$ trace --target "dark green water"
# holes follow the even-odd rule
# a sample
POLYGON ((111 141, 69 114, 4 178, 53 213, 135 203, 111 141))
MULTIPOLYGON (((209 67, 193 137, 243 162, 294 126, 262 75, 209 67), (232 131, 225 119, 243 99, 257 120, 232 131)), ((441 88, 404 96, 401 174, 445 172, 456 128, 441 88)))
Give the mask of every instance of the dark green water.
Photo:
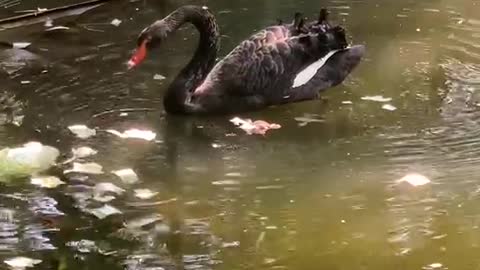
MULTIPOLYGON (((67 157, 73 147, 90 146, 99 153, 85 160, 103 165, 105 175, 70 175, 63 180, 68 183, 53 189, 42 189, 23 182, 0 186, 0 259, 25 256, 42 260, 35 269, 331 269, 466 269, 480 269, 480 106, 480 2, 464 0, 395 1, 391 0, 329 1, 251 0, 231 1, 140 1, 115 2, 61 22, 73 27, 65 33, 40 34, 41 24, 0 33, 0 40, 32 42, 32 51, 22 53, 5 50, 0 52, 2 62, 1 89, 14 92, 21 101, 27 103, 23 126, 0 126, 0 146, 7 147, 34 140, 57 147, 67 157), (239 116, 279 123, 283 128, 269 132, 267 136, 248 136, 231 124, 228 118, 165 117, 162 110, 162 93, 170 81, 188 60, 195 46, 197 35, 192 27, 185 27, 136 71, 126 73, 124 64, 132 52, 138 31, 185 3, 207 5, 216 14, 222 33, 222 56, 253 32, 281 18, 290 18, 297 9, 312 17, 323 5, 331 9, 333 18, 346 26, 353 42, 367 45, 367 57, 343 85, 330 89, 324 96, 326 100, 284 106, 239 116), (95 207, 103 204, 84 196, 92 185, 110 181, 127 191, 109 203, 123 212, 101 220, 81 211, 84 206, 95 207), (155 142, 123 140, 104 132, 87 139, 76 138, 66 127, 83 123, 98 130, 140 128, 152 130, 158 135, 155 142), (431 184, 414 188, 395 184, 397 179, 413 171, 431 178, 431 184), (124 184, 109 171, 132 167, 139 177, 140 183, 124 184), (160 214, 162 219, 133 230, 124 229, 130 222, 160 214), (146 188, 160 193, 150 200, 140 200, 133 195, 133 189, 146 188), (383 103, 360 99, 376 95, 392 98, 393 111, 382 109, 383 103), (301 126, 295 118, 305 116, 324 120, 301 126), (117 28, 109 24, 115 18, 123 21, 117 28), (164 75, 166 80, 154 80, 154 73, 164 75), (12 72, 7 62, 18 68, 12 72)), ((1 12, 6 17, 16 10, 61 5, 66 1, 25 1, 1 12)))

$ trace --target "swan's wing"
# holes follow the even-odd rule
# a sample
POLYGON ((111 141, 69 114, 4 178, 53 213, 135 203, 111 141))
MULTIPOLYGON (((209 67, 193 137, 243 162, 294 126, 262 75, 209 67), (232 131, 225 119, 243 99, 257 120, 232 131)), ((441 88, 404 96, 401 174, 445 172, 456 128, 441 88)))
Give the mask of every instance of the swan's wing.
POLYGON ((330 57, 319 60, 324 62, 321 66, 317 66, 317 62, 309 66, 300 72, 295 79, 293 85, 285 94, 282 103, 298 102, 299 101, 316 99, 321 91, 337 85, 343 82, 346 78, 360 62, 365 53, 365 46, 361 45, 356 45, 346 49, 335 52, 330 57))
POLYGON ((290 89, 296 74, 302 69, 326 54, 328 50, 319 38, 319 34, 305 34, 294 36, 288 26, 272 26, 260 31, 240 44, 222 60, 216 64, 203 83, 195 90, 194 95, 199 95, 208 91, 212 94, 238 96, 261 96, 269 100, 277 100, 283 96, 283 90, 290 89))

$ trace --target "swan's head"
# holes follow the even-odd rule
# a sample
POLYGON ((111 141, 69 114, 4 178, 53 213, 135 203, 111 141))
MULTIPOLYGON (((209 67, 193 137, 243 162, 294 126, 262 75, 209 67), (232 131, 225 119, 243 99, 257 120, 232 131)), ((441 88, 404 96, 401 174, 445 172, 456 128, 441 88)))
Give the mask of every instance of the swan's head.
POLYGON ((128 68, 132 68, 140 64, 145 58, 148 50, 160 46, 161 42, 166 39, 170 28, 163 20, 159 20, 142 30, 137 39, 137 49, 128 62, 128 68))

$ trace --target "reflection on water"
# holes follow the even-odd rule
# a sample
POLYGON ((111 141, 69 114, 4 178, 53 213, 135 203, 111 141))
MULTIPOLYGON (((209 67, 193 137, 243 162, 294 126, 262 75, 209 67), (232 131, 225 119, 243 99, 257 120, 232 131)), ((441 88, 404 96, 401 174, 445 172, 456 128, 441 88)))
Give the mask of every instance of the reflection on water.
MULTIPOLYGON (((0 187, 0 252, 2 260, 18 256, 40 259, 39 269, 253 269, 476 269, 480 263, 477 255, 480 245, 478 203, 479 145, 480 35, 479 4, 473 1, 340 1, 334 0, 319 4, 315 1, 259 1, 211 1, 207 3, 215 13, 222 31, 222 56, 255 30, 280 18, 290 18, 297 9, 313 16, 323 5, 331 9, 333 18, 345 24, 354 42, 367 44, 368 54, 365 60, 345 83, 326 93, 325 100, 283 106, 241 116, 278 123, 283 127, 263 136, 249 136, 232 125, 226 117, 204 118, 167 116, 162 113, 162 94, 170 81, 190 57, 197 35, 191 27, 184 27, 158 51, 152 54, 141 68, 133 72, 126 72, 125 64, 135 44, 136 35, 146 25, 185 3, 206 4, 192 1, 120 1, 97 8, 79 17, 57 22, 70 26, 68 31, 40 35, 36 27, 0 33, 1 40, 33 42, 29 51, 4 50, 0 52, 2 89, 15 94, 16 102, 23 102, 23 125, 0 125, 1 147, 37 140, 60 149, 63 160, 70 157, 72 148, 87 146, 98 152, 77 162, 101 164, 104 174, 72 173, 60 176, 66 184, 53 189, 43 189, 21 181, 0 187), (157 135, 153 141, 129 139, 110 134, 106 130, 126 131, 133 128, 152 131, 157 135), (413 172, 421 173, 433 181, 427 185, 414 187, 398 183, 396 179, 413 172), (86 140, 76 137, 66 127, 82 123, 99 132, 86 140), (127 182, 110 172, 130 168, 138 175, 139 182, 127 182), (397 109, 392 111, 381 109, 385 102, 366 100, 361 97, 378 95, 392 100, 387 102, 397 109), (106 205, 113 215, 100 219, 91 212, 106 205), (117 28, 109 23, 115 18, 122 21, 117 28)), ((19 1, 1 12, 6 17, 16 10, 36 8, 30 1, 19 1)), ((42 1, 43 7, 52 7, 68 1, 42 1)))

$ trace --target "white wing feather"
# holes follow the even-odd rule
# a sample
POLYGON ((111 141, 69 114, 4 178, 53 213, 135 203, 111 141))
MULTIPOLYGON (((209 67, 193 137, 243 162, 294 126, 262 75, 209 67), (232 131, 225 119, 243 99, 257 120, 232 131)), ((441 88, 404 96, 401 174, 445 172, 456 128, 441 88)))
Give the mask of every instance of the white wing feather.
POLYGON ((335 50, 331 51, 326 55, 320 59, 308 66, 297 74, 294 80, 292 87, 293 88, 304 85, 305 84, 312 79, 317 72, 326 62, 330 57, 340 50, 335 50))

